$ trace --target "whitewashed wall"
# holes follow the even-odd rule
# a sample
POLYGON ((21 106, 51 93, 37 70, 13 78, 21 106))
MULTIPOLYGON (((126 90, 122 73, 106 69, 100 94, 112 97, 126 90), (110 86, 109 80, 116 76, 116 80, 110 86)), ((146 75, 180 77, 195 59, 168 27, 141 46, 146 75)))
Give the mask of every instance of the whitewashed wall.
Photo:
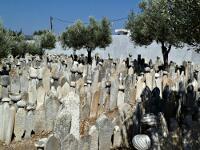
MULTIPOLYGON (((109 47, 108 47, 105 49, 106 50, 97 48, 93 53, 93 56, 95 53, 99 53, 101 57, 106 58, 108 57, 108 53, 110 53, 113 58, 123 58, 127 57, 130 52, 132 54, 134 58, 137 58, 137 55, 140 54, 145 58, 148 59, 146 60, 152 59, 154 62, 157 56, 158 56, 162 58, 161 47, 156 43, 155 42, 150 45, 151 46, 146 47, 142 46, 144 47, 135 46, 130 40, 128 36, 124 35, 114 35, 112 36, 113 40, 109 47)), ((191 50, 188 50, 188 47, 185 47, 181 49, 177 49, 173 47, 169 55, 169 60, 175 61, 176 63, 181 64, 184 60, 188 61, 192 61, 195 64, 200 64, 200 54, 197 53, 191 50)), ((72 49, 70 49, 64 50, 59 42, 56 43, 56 48, 52 50, 48 50, 45 52, 56 54, 65 54, 69 55, 73 53, 72 49)), ((77 51, 77 54, 82 54, 80 53, 86 54, 86 50, 82 49, 83 50, 77 51)))

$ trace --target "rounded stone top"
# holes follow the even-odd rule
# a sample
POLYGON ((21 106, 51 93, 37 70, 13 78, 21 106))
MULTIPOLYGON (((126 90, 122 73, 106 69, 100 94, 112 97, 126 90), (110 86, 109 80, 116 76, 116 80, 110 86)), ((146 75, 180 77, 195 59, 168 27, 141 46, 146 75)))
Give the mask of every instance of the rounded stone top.
POLYGON ((140 75, 144 75, 144 72, 141 72, 140 75))
POLYGON ((76 82, 72 81, 71 80, 70 86, 72 87, 76 87, 76 82))
POLYGON ((92 84, 92 80, 88 79, 87 80, 87 84, 92 84))
POLYGON ((25 107, 26 107, 26 101, 25 100, 21 100, 17 102, 17 106, 22 108, 25 107))
POLYGON ((21 64, 21 62, 19 60, 16 65, 16 66, 20 66, 21 64))
POLYGON ((167 71, 163 71, 163 75, 168 75, 168 72, 167 71))
POLYGON ((29 110, 35 110, 36 107, 32 105, 28 105, 26 109, 29 110))
POLYGON ((103 64, 100 60, 99 65, 101 65, 102 67, 103 64))
POLYGON ((150 68, 148 67, 146 67, 145 70, 145 72, 150 72, 150 68))
POLYGON ((21 94, 19 93, 10 93, 9 96, 12 101, 19 101, 21 98, 21 94))
POLYGON ((12 100, 10 98, 6 97, 2 99, 2 102, 10 102, 12 100))
POLYGON ((44 148, 47 142, 47 138, 43 138, 41 139, 35 143, 35 147, 40 148, 44 148))
POLYGON ((110 87, 111 85, 111 81, 106 81, 106 87, 110 87))
POLYGON ((157 78, 161 76, 160 75, 159 73, 155 73, 155 77, 157 78))
POLYGON ((123 85, 119 85, 119 89, 120 91, 124 91, 125 87, 123 85))

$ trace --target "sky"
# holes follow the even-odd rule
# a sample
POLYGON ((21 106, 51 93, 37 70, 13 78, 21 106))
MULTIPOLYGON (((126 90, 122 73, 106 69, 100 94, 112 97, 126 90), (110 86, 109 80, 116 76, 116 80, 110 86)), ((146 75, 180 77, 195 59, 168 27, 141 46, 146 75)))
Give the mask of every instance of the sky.
MULTIPOLYGON (((50 29, 50 16, 54 17, 53 22, 53 28, 54 32, 58 34, 65 30, 66 27, 70 25, 67 21, 75 22, 78 18, 84 22, 88 22, 89 16, 93 16, 98 20, 102 19, 102 17, 107 17, 112 20, 127 17, 131 10, 138 12, 138 6, 139 0, 0 0, 0 19, 5 27, 13 30, 18 31, 22 29, 23 33, 29 35, 35 31, 41 29, 50 29), (61 21, 55 18, 58 18, 65 21, 61 21)), ((117 22, 112 23, 112 29, 120 28, 124 28, 124 23, 125 19, 117 22)))

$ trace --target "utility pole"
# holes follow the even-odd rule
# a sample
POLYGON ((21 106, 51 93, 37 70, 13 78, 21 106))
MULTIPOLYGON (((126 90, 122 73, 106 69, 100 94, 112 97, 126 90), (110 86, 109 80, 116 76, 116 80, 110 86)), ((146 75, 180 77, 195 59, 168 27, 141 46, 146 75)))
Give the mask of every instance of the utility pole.
POLYGON ((53 30, 53 18, 54 17, 50 16, 50 27, 51 33, 53 30))

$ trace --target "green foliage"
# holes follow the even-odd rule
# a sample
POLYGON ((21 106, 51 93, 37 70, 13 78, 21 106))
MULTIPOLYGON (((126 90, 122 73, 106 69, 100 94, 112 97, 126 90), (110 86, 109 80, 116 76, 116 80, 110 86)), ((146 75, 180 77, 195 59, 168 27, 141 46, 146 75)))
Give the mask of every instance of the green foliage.
POLYGON ((0 59, 1 59, 5 57, 9 54, 11 50, 10 45, 10 36, 9 38, 7 31, 2 27, 4 26, 0 25, 0 59))
POLYGON ((50 31, 46 30, 39 30, 37 31, 36 31, 32 34, 34 35, 38 35, 39 36, 48 32, 50 31))
POLYGON ((130 14, 128 18, 128 22, 127 22, 126 26, 131 32, 131 37, 133 41, 137 44, 142 45, 148 45, 155 41, 166 44, 166 45, 181 46, 181 43, 177 36, 177 33, 174 27, 174 22, 171 17, 171 15, 169 11, 169 7, 168 0, 149 0, 148 2, 144 1, 140 4, 140 8, 142 9, 141 13, 137 15, 133 13, 130 14))
POLYGON ((54 33, 48 32, 46 32, 42 34, 41 37, 41 41, 40 45, 41 43, 41 48, 47 49, 51 49, 55 48, 56 38, 53 34, 54 33))
POLYGON ((193 46, 199 46, 200 42, 200 16, 199 18, 200 10, 200 1, 198 0, 171 0, 170 7, 171 17, 176 24, 175 23, 175 28, 179 33, 179 37, 183 42, 193 46))
POLYGON ((66 27, 66 31, 62 33, 61 40, 62 45, 65 49, 66 47, 70 48, 73 48, 74 51, 79 50, 82 48, 83 48, 87 49, 88 55, 88 63, 91 63, 91 52, 97 48, 97 47, 101 48, 105 48, 112 42, 111 33, 110 23, 108 19, 104 18, 103 18, 101 22, 97 22, 94 18, 90 17, 89 21, 89 25, 85 26, 81 21, 78 21, 73 25, 67 28, 66 27))
POLYGON ((66 27, 66 31, 62 33, 61 37, 61 41, 63 48, 69 47, 67 48, 73 48, 74 50, 78 50, 82 48, 85 43, 86 29, 83 23, 80 20, 76 22, 77 23, 67 28, 66 27))
POLYGON ((161 44, 162 53, 163 55, 164 64, 167 68, 168 62, 168 55, 171 49, 171 46, 179 47, 183 47, 183 43, 180 37, 180 33, 181 29, 180 28, 176 28, 177 20, 173 19, 170 9, 171 7, 169 0, 148 0, 140 2, 141 13, 138 14, 130 13, 128 20, 126 24, 126 28, 130 30, 131 34, 131 38, 136 44, 141 45, 149 45, 154 41, 161 44))

